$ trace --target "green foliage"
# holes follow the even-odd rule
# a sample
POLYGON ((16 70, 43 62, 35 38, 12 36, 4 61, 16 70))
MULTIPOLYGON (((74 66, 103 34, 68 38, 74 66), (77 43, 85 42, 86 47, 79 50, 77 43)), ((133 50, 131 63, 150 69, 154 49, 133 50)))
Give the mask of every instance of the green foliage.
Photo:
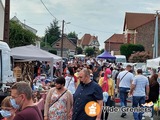
POLYGON ((74 38, 78 39, 78 35, 74 32, 76 31, 72 32, 71 32, 66 36, 69 38, 74 38))
POLYGON ((57 51, 55 50, 51 50, 47 51, 53 54, 57 55, 57 51))
POLYGON ((60 27, 58 25, 58 21, 56 20, 54 20, 53 23, 50 23, 50 27, 47 28, 45 32, 45 38, 43 40, 44 42, 46 38, 47 39, 46 42, 50 44, 50 45, 54 42, 59 39, 61 34, 60 29, 60 27))
POLYGON ((145 51, 144 46, 140 44, 137 44, 137 48, 136 46, 137 50, 138 51, 145 51))
POLYGON ((76 48, 77 54, 82 54, 83 53, 83 49, 80 47, 78 47, 76 48))
POLYGON ((121 55, 125 55, 127 59, 127 61, 131 54, 132 54, 139 51, 142 52, 140 51, 145 51, 144 48, 145 47, 139 44, 125 44, 121 45, 120 49, 121 55))
POLYGON ((103 53, 104 51, 104 49, 102 49, 101 48, 100 53, 103 53))
POLYGON ((45 42, 42 41, 40 44, 41 47, 44 47, 45 46, 45 42))
POLYGON ((22 26, 15 21, 10 21, 10 25, 9 30, 10 28, 9 37, 9 45, 11 48, 15 47, 28 45, 33 44, 35 44, 35 39, 37 39, 37 36, 33 33, 28 30, 27 30, 23 28, 22 27, 22 26))
POLYGON ((94 49, 91 47, 89 47, 85 49, 85 53, 87 56, 91 56, 94 55, 94 49))
POLYGON ((129 62, 135 63, 136 62, 146 62, 147 59, 151 59, 151 55, 148 53, 143 51, 141 52, 137 52, 133 54, 131 54, 131 56, 129 58, 129 62))
POLYGON ((48 43, 42 41, 40 44, 41 47, 50 47, 52 46, 48 43))

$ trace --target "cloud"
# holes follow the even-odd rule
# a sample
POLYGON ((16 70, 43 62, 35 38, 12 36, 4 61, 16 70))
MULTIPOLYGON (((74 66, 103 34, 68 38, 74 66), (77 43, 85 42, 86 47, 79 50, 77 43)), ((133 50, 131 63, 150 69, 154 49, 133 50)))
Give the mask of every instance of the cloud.
MULTIPOLYGON (((141 0, 139 1, 131 0, 80 0, 43 0, 44 3, 50 12, 59 20, 60 20, 59 25, 61 28, 61 21, 64 20, 67 22, 71 22, 71 24, 65 25, 65 32, 68 33, 72 31, 74 31, 77 33, 82 33, 78 35, 81 37, 86 33, 90 33, 92 35, 97 35, 100 41, 101 47, 104 47, 104 41, 109 38, 112 34, 117 33, 122 33, 123 26, 124 22, 125 12, 150 13, 155 13, 155 10, 159 9, 159 7, 160 1, 156 0, 141 0)), ((27 24, 28 24, 38 30, 38 35, 43 36, 45 30, 50 24, 53 21, 54 17, 50 15, 41 2, 41 0, 11 0, 11 5, 10 3, 11 9, 10 8, 11 17, 12 17, 16 14, 18 18, 22 21, 25 19, 27 24)))

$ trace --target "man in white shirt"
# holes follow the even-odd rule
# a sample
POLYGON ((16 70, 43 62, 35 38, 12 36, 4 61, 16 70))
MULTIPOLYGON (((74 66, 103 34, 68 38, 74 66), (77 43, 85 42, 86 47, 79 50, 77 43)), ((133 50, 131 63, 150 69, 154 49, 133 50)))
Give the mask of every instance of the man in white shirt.
MULTIPOLYGON (((130 89, 131 84, 134 76, 130 71, 132 70, 132 66, 131 65, 127 65, 125 70, 119 73, 117 77, 117 85, 116 85, 119 92, 120 98, 120 103, 121 107, 127 107, 127 101, 128 93, 130 89)), ((122 113, 121 117, 125 117, 126 115, 126 113, 122 113)))

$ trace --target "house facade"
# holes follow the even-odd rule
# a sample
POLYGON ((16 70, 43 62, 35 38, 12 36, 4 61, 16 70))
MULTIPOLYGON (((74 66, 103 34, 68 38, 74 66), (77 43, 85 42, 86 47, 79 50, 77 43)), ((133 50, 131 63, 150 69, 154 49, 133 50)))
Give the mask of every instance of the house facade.
MULTIPOLYGON (((64 35, 63 42, 63 57, 67 57, 75 55, 76 49, 76 44, 69 39, 65 36, 64 35)), ((52 46, 56 51, 57 49, 57 55, 60 56, 61 56, 61 46, 62 38, 59 39, 53 43, 52 42, 52 46)))
POLYGON ((82 48, 83 50, 89 47, 91 47, 97 51, 99 50, 99 46, 100 46, 98 39, 98 36, 93 36, 89 34, 85 34, 79 41, 78 39, 77 46, 82 48))
POLYGON ((3 40, 4 28, 4 7, 1 0, 0 1, 0 40, 3 40))
MULTIPOLYGON (((150 53, 153 54, 154 35, 155 29, 155 14, 139 13, 126 13, 125 18, 123 31, 125 39, 125 43, 140 44, 144 46, 145 47, 145 51, 150 53)), ((159 23, 158 29, 159 33, 158 34, 160 37, 160 25, 159 23)), ((158 52, 159 54, 160 52, 160 48, 158 52)), ((158 46, 160 47, 160 42, 158 46)), ((160 24, 160 19, 159 20, 158 20, 160 24)))
MULTIPOLYGON (((29 30, 31 32, 36 35, 37 31, 37 30, 29 26, 24 23, 22 23, 15 15, 11 20, 15 21, 23 27, 23 29, 29 30)), ((36 47, 40 48, 40 43, 41 39, 39 38, 35 40, 36 47)))
POLYGON ((36 34, 37 32, 37 30, 29 26, 24 23, 22 23, 15 15, 11 20, 18 22, 24 29, 28 30, 33 33, 36 34))
POLYGON ((124 45, 125 39, 124 38, 124 34, 114 34, 104 42, 105 44, 105 50, 109 52, 113 52, 112 51, 117 54, 120 54, 120 47, 123 43, 124 45))

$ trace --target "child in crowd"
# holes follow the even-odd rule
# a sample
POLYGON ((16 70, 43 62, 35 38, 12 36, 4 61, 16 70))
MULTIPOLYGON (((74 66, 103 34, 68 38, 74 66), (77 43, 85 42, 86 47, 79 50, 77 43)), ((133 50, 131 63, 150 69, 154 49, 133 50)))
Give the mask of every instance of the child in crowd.
POLYGON ((1 108, 0 112, 3 118, 2 120, 13 120, 14 117, 17 109, 15 105, 14 108, 12 104, 13 102, 11 96, 6 96, 8 97, 4 98, 1 104, 1 108))

